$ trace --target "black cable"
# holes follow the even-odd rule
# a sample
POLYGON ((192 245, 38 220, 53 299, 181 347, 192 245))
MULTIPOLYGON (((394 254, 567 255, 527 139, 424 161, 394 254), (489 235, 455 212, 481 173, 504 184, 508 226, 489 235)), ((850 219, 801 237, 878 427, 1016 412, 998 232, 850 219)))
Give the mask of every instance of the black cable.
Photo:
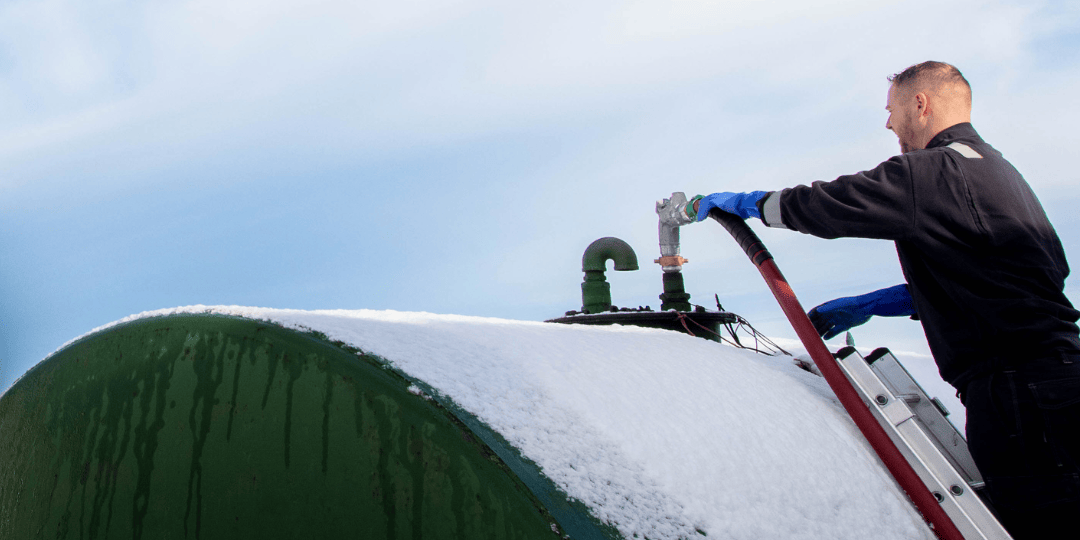
POLYGON ((788 356, 792 355, 753 327, 746 319, 734 313, 729 313, 735 318, 738 325, 733 327, 731 322, 724 323, 732 337, 734 342, 717 333, 680 312, 678 318, 689 333, 686 320, 718 338, 723 342, 738 348, 750 350, 770 356, 775 356, 781 353, 788 356), (748 332, 754 339, 754 347, 743 345, 738 336, 738 331, 744 327, 748 328, 748 332), (767 350, 760 349, 762 342, 767 350))

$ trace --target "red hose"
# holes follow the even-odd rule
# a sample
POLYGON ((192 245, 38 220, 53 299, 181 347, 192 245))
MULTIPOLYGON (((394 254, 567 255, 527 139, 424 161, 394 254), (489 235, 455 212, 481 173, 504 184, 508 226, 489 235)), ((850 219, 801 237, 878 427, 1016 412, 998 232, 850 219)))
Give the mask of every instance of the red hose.
POLYGON ((874 416, 845 375, 813 326, 790 286, 761 242, 745 222, 736 216, 716 210, 709 214, 728 230, 756 265, 810 356, 856 425, 916 507, 931 525, 934 533, 942 540, 964 540, 962 535, 936 499, 901 453, 874 416))

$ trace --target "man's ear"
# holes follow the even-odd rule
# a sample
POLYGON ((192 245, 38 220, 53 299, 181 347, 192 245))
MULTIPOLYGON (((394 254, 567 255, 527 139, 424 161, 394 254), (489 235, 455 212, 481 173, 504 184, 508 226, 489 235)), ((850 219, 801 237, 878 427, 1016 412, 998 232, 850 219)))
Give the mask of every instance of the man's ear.
POLYGON ((920 92, 914 95, 914 99, 916 102, 917 107, 918 117, 928 116, 930 114, 930 110, 928 96, 924 93, 920 92))

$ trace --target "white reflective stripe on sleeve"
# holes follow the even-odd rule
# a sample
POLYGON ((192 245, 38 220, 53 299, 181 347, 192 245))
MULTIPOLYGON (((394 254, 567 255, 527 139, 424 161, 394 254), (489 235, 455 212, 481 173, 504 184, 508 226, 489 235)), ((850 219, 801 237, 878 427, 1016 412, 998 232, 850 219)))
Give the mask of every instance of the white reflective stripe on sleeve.
POLYGON ((766 226, 778 228, 789 228, 783 224, 780 206, 780 199, 781 191, 775 191, 768 195, 762 206, 762 221, 766 226))
POLYGON ((959 153, 966 158, 974 159, 983 158, 980 154, 969 146, 959 142, 954 142, 946 146, 949 148, 951 148, 959 153))

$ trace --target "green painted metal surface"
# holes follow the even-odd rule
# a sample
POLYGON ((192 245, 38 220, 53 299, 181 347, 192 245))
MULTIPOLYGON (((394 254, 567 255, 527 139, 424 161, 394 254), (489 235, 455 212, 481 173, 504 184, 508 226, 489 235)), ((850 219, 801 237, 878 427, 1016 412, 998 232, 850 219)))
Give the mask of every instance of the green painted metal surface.
POLYGON ((685 292, 683 276, 681 272, 665 272, 662 276, 663 287, 664 291, 659 297, 662 301, 661 306, 661 311, 676 310, 676 311, 687 312, 693 308, 689 300, 691 295, 685 292))
POLYGON ((610 285, 606 280, 605 272, 607 260, 612 260, 615 271, 631 271, 638 270, 638 264, 636 254, 629 244, 622 240, 614 237, 606 237, 595 240, 587 247, 582 257, 582 269, 585 274, 582 289, 582 311, 586 313, 600 313, 611 309, 611 300, 610 285))
POLYGON ((0 538, 144 538, 148 539, 407 538, 609 538, 617 536, 610 527, 602 527, 577 503, 566 500, 538 470, 477 420, 409 390, 411 382, 375 358, 307 334, 252 320, 210 315, 179 315, 127 323, 76 342, 35 367, 0 399, 0 538))
POLYGON ((621 239, 613 237, 606 237, 595 240, 587 247, 582 258, 582 271, 606 271, 606 261, 612 260, 614 269, 618 271, 631 271, 638 270, 638 263, 636 254, 630 245, 621 239))

